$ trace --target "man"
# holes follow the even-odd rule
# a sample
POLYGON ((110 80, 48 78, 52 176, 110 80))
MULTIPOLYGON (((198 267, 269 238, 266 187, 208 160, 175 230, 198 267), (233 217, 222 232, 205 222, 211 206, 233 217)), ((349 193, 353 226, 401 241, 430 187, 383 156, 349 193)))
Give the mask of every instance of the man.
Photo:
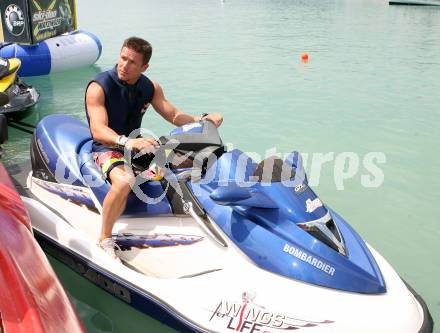
POLYGON ((180 126, 203 119, 212 121, 217 127, 221 125, 223 119, 220 114, 205 114, 201 117, 189 115, 180 111, 165 98, 163 90, 159 84, 150 80, 142 74, 148 69, 153 47, 146 41, 136 37, 130 37, 124 41, 117 64, 113 69, 97 75, 88 85, 85 98, 87 115, 92 136, 94 140, 93 149, 95 161, 107 178, 111 183, 111 187, 103 202, 102 223, 99 244, 105 251, 115 259, 119 260, 115 252, 115 243, 112 237, 112 229, 116 221, 124 211, 129 193, 131 189, 130 184, 133 180, 133 176, 125 170, 124 149, 151 153, 160 145, 152 138, 127 138, 133 130, 140 128, 143 115, 150 104, 166 120, 176 126, 180 126))

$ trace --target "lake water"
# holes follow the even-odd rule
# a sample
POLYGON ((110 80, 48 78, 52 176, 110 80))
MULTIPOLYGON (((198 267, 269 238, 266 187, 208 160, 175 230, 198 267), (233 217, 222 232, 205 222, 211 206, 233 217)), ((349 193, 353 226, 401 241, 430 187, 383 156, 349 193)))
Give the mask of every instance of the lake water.
MULTIPOLYGON (((321 199, 347 219, 356 230, 392 264, 399 274, 424 297, 436 322, 440 323, 440 205, 440 158, 438 152, 440 137, 440 7, 388 6, 387 1, 273 0, 173 0, 127 0, 123 2, 97 0, 93 1, 77 0, 79 27, 97 34, 103 43, 102 57, 94 67, 43 77, 25 79, 41 92, 41 102, 24 121, 33 125, 46 114, 66 113, 85 119, 83 100, 86 83, 98 72, 115 65, 122 40, 131 35, 137 35, 150 41, 154 49, 147 75, 161 84, 169 100, 186 113, 220 112, 225 119, 220 131, 225 142, 246 152, 253 152, 257 159, 273 153, 285 154, 295 149, 303 153, 312 184, 321 199), (310 54, 306 64, 300 59, 303 52, 310 54)), ((54 262, 55 267, 72 295, 90 332, 167 332, 163 326, 107 295, 54 262)), ((28 158, 30 135, 11 128, 9 143, 4 151, 6 165, 28 158)), ((150 109, 143 124, 159 135, 169 132, 171 127, 150 109)))

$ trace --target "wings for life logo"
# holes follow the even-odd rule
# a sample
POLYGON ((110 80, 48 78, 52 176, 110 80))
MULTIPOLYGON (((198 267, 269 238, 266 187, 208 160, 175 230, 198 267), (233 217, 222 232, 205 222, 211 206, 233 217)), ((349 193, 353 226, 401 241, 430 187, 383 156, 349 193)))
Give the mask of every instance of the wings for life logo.
POLYGON ((215 310, 209 311, 212 313, 209 320, 211 322, 216 322, 221 327, 223 332, 227 332, 231 331, 247 333, 282 333, 288 331, 304 329, 311 328, 322 325, 329 325, 335 322, 331 320, 313 320, 301 318, 284 313, 270 310, 261 305, 254 303, 255 294, 250 297, 243 297, 248 296, 243 293, 242 297, 242 301, 221 301, 216 305, 215 310))
POLYGON ((4 20, 6 24, 8 30, 11 34, 15 36, 19 36, 23 33, 25 26, 24 14, 20 7, 14 4, 11 4, 6 8, 4 16, 4 20))

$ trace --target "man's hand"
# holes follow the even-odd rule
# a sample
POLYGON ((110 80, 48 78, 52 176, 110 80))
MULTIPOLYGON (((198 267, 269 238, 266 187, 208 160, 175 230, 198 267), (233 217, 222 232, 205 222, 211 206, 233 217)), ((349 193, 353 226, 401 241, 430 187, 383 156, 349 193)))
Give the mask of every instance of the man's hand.
POLYGON ((129 139, 126 144, 125 147, 130 150, 134 150, 139 151, 142 155, 146 154, 150 154, 154 153, 156 149, 160 146, 159 142, 152 138, 136 138, 134 139, 129 139))
POLYGON ((209 114, 202 119, 204 120, 208 120, 214 123, 217 128, 221 125, 223 121, 223 117, 218 113, 212 113, 214 114, 209 114))

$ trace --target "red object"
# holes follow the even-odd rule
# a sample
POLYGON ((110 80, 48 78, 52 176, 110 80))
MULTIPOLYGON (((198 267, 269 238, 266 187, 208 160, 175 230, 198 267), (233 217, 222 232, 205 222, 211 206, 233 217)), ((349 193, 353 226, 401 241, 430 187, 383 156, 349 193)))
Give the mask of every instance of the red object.
POLYGON ((309 56, 308 53, 304 53, 301 55, 301 59, 303 62, 307 62, 309 60, 309 56))
POLYGON ((0 299, 0 332, 11 333, 52 333, 66 332, 73 333, 86 331, 56 276, 45 255, 32 235, 30 221, 24 205, 2 164, 0 163, 0 288, 1 292, 0 299))

